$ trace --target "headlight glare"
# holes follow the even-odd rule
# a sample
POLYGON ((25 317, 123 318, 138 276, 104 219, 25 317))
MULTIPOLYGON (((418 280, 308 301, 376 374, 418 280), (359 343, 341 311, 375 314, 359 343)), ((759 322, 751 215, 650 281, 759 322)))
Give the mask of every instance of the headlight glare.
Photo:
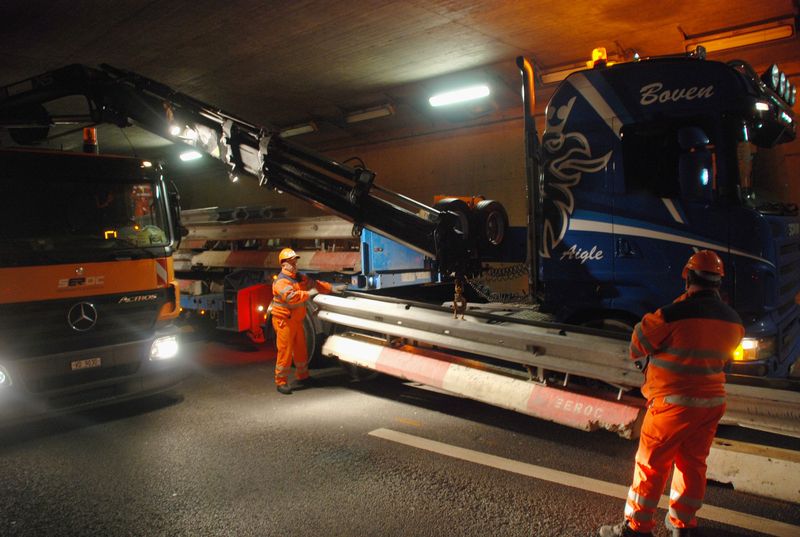
POLYGON ((737 348, 733 351, 733 358, 734 362, 742 362, 768 359, 775 351, 775 336, 763 338, 744 338, 737 348))
POLYGON ((151 346, 150 359, 153 360, 161 360, 173 358, 178 354, 179 346, 177 336, 164 336, 156 339, 151 346))

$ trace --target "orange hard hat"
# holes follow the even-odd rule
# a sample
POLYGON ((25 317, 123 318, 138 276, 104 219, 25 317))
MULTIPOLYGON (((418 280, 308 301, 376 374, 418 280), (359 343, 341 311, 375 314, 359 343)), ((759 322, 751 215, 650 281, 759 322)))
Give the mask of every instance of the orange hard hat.
POLYGON ((280 263, 293 258, 300 258, 293 249, 289 248, 283 248, 279 254, 278 258, 280 263))
POLYGON ((705 279, 718 280, 724 276, 724 267, 721 258, 714 252, 710 250, 702 250, 692 255, 687 262, 682 272, 683 279, 687 279, 689 269, 699 273, 698 275, 705 279))

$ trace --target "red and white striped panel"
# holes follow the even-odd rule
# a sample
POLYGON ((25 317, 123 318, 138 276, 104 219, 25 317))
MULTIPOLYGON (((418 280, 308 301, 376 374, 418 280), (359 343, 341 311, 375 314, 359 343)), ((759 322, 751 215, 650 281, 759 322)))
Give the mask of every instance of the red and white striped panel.
POLYGON ((158 287, 166 287, 169 283, 168 260, 167 258, 155 258, 156 283, 158 287))
POLYGON ((576 393, 444 360, 449 355, 407 346, 397 349, 342 336, 330 336, 323 346, 323 355, 336 357, 340 360, 397 377, 442 389, 448 392, 572 427, 589 431, 602 428, 615 432, 626 439, 638 435, 638 423, 641 407, 576 393))

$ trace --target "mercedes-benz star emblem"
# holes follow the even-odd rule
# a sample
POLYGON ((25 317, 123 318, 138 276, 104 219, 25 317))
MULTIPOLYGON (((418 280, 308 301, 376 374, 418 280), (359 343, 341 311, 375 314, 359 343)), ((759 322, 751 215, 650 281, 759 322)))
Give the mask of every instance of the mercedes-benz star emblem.
POLYGON ((75 330, 81 332, 90 330, 96 324, 98 315, 95 307, 93 304, 86 302, 81 302, 72 306, 67 313, 67 319, 70 326, 75 330))

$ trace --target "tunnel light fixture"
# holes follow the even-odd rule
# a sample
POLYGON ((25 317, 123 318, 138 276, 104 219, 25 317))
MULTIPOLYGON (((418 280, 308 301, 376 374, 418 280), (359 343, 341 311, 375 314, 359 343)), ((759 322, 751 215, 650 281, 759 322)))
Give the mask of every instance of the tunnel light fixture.
POLYGON ((182 152, 179 156, 180 160, 186 162, 193 161, 201 158, 202 157, 201 153, 195 150, 189 150, 182 152))
POLYGON ((394 108, 390 103, 382 105, 352 112, 345 116, 345 121, 348 123, 354 123, 390 116, 394 114, 394 108))
POLYGON ((279 135, 284 138, 305 134, 313 132, 318 131, 318 128, 315 122, 311 121, 311 122, 304 123, 290 126, 281 130, 279 135))
POLYGON ((685 49, 688 53, 698 46, 703 46, 707 52, 717 52, 742 47, 761 44, 788 38, 795 36, 794 26, 789 18, 779 20, 753 24, 743 27, 732 28, 690 36, 686 35, 685 49))
POLYGON ((432 107, 439 107, 478 99, 486 97, 490 95, 490 90, 489 86, 485 84, 481 84, 441 93, 435 95, 429 98, 429 102, 432 107))

